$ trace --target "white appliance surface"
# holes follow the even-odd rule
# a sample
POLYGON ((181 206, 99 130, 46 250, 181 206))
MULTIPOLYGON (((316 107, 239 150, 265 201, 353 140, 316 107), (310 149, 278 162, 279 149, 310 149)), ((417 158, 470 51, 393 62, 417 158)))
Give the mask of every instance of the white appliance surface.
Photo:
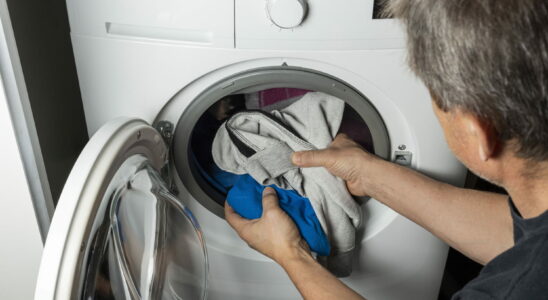
MULTIPOLYGON (((91 135, 108 121, 121 116, 138 117, 150 123, 160 120, 167 120, 174 124, 197 96, 214 83, 243 71, 287 65, 323 73, 345 82, 367 97, 384 120, 390 138, 392 155, 403 144, 413 155, 412 167, 437 178, 461 186, 466 172, 449 151, 431 108, 428 92, 409 71, 405 63, 404 35, 394 20, 371 20, 373 0, 353 0, 342 3, 326 0, 307 1, 307 12, 301 24, 289 29, 281 29, 270 19, 266 8, 278 0, 191 1, 107 0, 85 1, 67 0, 72 38, 88 128, 91 135)), ((371 199, 363 208, 368 216, 352 276, 343 280, 368 299, 436 299, 446 260, 447 246, 425 230, 376 201, 371 199)), ((298 299, 299 295, 281 268, 267 258, 248 248, 222 218, 211 212, 194 199, 176 175, 175 184, 180 192, 178 196, 193 212, 201 225, 206 241, 209 263, 208 299, 298 299)))
POLYGON ((21 156, 19 150, 6 98, 3 79, 0 77, 0 139, 3 144, 0 148, 0 200, 0 255, 0 299, 32 299, 33 291, 31 287, 35 285, 42 252, 42 242, 36 217, 34 212, 32 200, 21 156))

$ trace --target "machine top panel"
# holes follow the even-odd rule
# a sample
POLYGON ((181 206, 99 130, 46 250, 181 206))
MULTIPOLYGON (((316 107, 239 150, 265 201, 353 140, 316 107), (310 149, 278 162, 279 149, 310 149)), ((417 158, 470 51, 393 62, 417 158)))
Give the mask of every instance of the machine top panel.
POLYGON ((211 0, 189 1, 165 0, 99 0, 89 1, 67 0, 72 35, 80 35, 107 38, 115 40, 130 40, 155 43, 168 43, 202 47, 252 49, 275 50, 351 50, 404 48, 405 35, 394 19, 379 19, 378 4, 375 0, 349 0, 345 1, 319 0, 246 0, 221 1, 211 0))

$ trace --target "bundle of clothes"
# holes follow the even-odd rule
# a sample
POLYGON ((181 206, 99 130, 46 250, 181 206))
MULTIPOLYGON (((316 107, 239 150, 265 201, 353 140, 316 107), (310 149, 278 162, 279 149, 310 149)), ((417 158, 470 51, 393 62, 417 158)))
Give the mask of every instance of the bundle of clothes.
MULTIPOLYGON (((199 137, 210 136, 212 131, 216 130, 213 140, 192 143, 201 174, 218 190, 227 195, 226 201, 243 217, 250 219, 260 218, 262 214, 262 191, 267 186, 273 187, 278 194, 280 207, 292 218, 310 249, 318 255, 318 260, 334 274, 341 277, 351 275, 356 232, 362 221, 361 208, 349 193, 343 181, 322 168, 298 168, 291 163, 292 152, 327 148, 341 129, 345 112, 345 102, 328 94, 297 89, 271 89, 225 99, 212 108, 198 123, 194 135, 199 137)), ((370 143, 370 136, 356 136, 365 141, 361 144, 370 143)), ((362 126, 363 122, 350 122, 350 127, 362 126)), ((368 132, 365 128, 351 132, 368 132)))

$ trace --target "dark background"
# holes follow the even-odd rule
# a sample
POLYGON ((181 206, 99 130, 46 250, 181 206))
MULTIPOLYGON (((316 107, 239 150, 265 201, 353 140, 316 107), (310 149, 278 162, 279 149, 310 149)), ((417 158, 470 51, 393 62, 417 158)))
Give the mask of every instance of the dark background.
POLYGON ((41 149, 45 166, 54 204, 56 204, 69 173, 79 154, 87 142, 88 137, 70 37, 65 0, 6 0, 8 7, 25 80, 41 149))

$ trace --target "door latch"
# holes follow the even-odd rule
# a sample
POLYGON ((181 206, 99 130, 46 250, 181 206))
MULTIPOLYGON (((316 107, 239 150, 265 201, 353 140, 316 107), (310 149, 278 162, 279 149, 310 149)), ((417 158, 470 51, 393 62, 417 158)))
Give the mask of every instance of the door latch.
POLYGON ((395 151, 394 154, 394 162, 398 164, 403 166, 410 167, 412 163, 412 159, 413 155, 412 152, 408 151, 403 151, 399 150, 401 151, 395 151))

